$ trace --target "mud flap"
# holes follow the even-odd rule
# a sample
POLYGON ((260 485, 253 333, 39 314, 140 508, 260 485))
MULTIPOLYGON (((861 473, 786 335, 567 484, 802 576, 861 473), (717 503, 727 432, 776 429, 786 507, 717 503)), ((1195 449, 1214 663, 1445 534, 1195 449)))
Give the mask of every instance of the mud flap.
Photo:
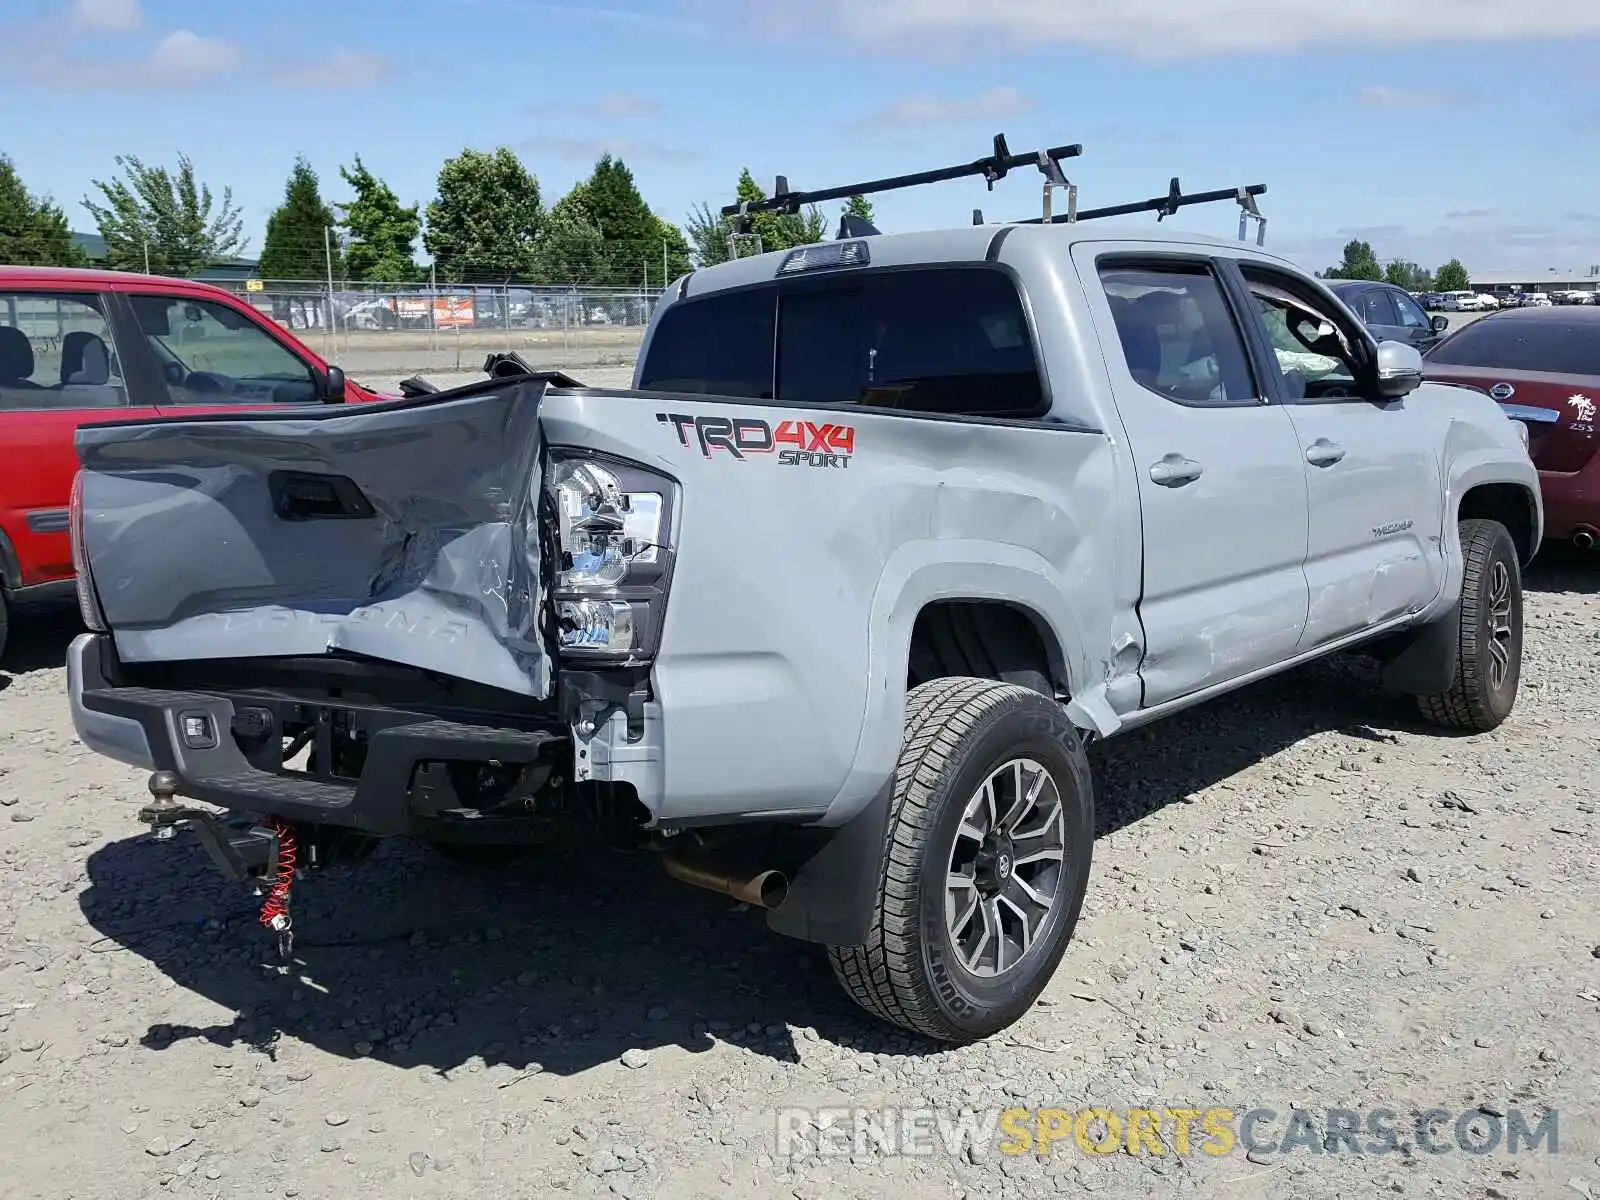
POLYGON ((790 885, 784 903, 766 914, 769 929, 796 939, 830 945, 856 945, 866 941, 877 905, 878 889, 883 869, 893 784, 892 780, 855 816, 835 830, 799 829, 779 832, 775 857, 781 862, 793 856, 801 864, 790 871, 790 885))
POLYGON ((1415 695, 1436 695, 1448 691, 1454 682, 1458 667, 1460 634, 1460 606, 1458 602, 1451 605, 1442 616, 1401 636, 1393 645, 1384 647, 1379 656, 1382 663, 1381 682, 1385 688, 1399 693, 1415 695))

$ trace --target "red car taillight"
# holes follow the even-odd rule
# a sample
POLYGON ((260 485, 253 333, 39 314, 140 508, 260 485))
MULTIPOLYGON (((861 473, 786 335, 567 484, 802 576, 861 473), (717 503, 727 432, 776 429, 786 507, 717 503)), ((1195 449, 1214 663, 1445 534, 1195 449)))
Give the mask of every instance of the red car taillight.
POLYGON ((84 543, 83 528, 82 476, 80 472, 74 475, 69 504, 69 528, 77 597, 81 616, 85 624, 91 631, 103 633, 109 631, 95 593, 84 543))

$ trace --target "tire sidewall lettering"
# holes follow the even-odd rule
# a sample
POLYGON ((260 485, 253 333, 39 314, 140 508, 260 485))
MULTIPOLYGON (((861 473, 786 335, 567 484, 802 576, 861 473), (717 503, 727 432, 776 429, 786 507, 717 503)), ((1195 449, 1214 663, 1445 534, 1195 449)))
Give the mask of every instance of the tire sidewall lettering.
MULTIPOLYGON (((1067 741, 1078 736, 1056 703, 1040 696, 1038 703, 1020 707, 1008 700, 984 713, 966 739, 957 769, 942 782, 935 818, 922 849, 918 870, 918 926, 922 965, 948 1019, 966 1031, 985 1031, 1000 1017, 1005 1025, 1032 1001, 1051 976, 1075 924, 1087 878, 1087 846, 1078 845, 1084 836, 1080 814, 1092 799, 1086 763, 1067 741), (1024 968, 991 981, 970 974, 957 959, 946 928, 943 881, 958 822, 968 800, 990 772, 1010 758, 1031 757, 1047 768, 1062 796, 1068 849, 1061 886, 1066 892, 1050 916, 1043 943, 1030 950, 1032 961, 1024 968)), ((1087 837, 1093 839, 1091 818, 1087 837)))

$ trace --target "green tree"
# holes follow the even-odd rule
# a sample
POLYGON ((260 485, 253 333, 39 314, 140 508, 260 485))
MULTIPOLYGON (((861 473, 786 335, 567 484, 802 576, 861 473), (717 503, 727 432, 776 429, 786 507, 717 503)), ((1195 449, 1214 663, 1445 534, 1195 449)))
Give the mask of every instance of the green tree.
POLYGON ((216 208, 210 186, 197 183, 191 160, 180 154, 177 172, 144 164, 136 156, 117 156, 115 162, 126 178, 110 182, 92 181, 103 197, 104 204, 83 200, 107 246, 106 263, 114 269, 144 270, 167 275, 192 275, 244 249, 241 211, 232 203, 231 188, 223 189, 220 208, 216 208))
POLYGON ((795 246, 820 242, 824 240, 827 234, 827 222, 820 208, 814 205, 799 214, 785 214, 780 219, 788 246, 795 246))
POLYGON ((1417 292, 1431 290, 1432 284, 1432 273, 1414 262, 1398 259, 1387 264, 1384 274, 1385 281, 1410 291, 1417 292))
POLYGON ((502 146, 491 153, 469 149, 445 162, 437 178, 437 197, 427 206, 427 230, 422 241, 437 269, 438 276, 451 282, 512 279, 529 276, 534 267, 536 246, 544 213, 538 181, 511 150, 502 146))
POLYGON ((639 192, 632 173, 622 160, 607 154, 598 161, 591 176, 583 185, 586 206, 606 243, 607 261, 604 271, 604 282, 616 286, 632 285, 659 274, 662 249, 660 223, 639 192))
POLYGON ((606 265, 606 245, 599 227, 588 207, 585 187, 581 183, 553 206, 544 217, 540 234, 533 253, 532 276, 541 283, 577 286, 591 286, 597 282, 606 265))
POLYGON ((1434 284, 1436 290, 1443 292, 1469 290, 1471 286, 1468 270, 1458 258, 1453 258, 1441 266, 1435 275, 1434 284))
POLYGON ((368 169, 357 154, 352 168, 340 167, 340 175, 356 194, 351 202, 339 205, 340 213, 339 224, 346 233, 345 261, 347 276, 352 281, 405 282, 415 280, 421 274, 415 261, 415 242, 420 229, 419 205, 402 206, 391 188, 368 169))
MULTIPOLYGON (((826 228, 826 220, 819 207, 813 204, 801 213, 789 214, 766 212, 755 214, 752 220, 754 232, 760 236, 764 251, 782 250, 823 240, 826 228)), ((750 171, 744 168, 736 186, 736 197, 739 202, 757 203, 766 200, 766 194, 755 181, 750 171)))
POLYGON ((842 214, 858 217, 875 225, 875 218, 873 206, 864 196, 854 195, 849 198, 843 207, 842 214))
POLYGON ((714 265, 726 261, 729 257, 727 240, 731 229, 729 222, 708 204, 703 201, 691 210, 686 229, 691 254, 695 265, 702 267, 714 265))
POLYGON ((62 266, 78 266, 87 264, 87 254, 73 241, 65 213, 47 198, 33 195, 25 187, 10 158, 0 153, 0 264, 62 266))
POLYGON ((691 249, 682 229, 658 215, 656 219, 658 236, 663 248, 665 276, 661 281, 662 287, 687 273, 694 267, 691 249))
POLYGON ((1340 279, 1382 280, 1384 276, 1383 268, 1376 257, 1369 242, 1353 239, 1344 246, 1342 263, 1323 272, 1325 278, 1340 279))
POLYGON ((286 183, 283 200, 269 217, 259 267, 260 277, 272 280, 324 280, 330 275, 329 250, 333 251, 332 271, 335 276, 343 275, 337 241, 330 232, 336 222, 333 210, 321 196, 318 176, 302 154, 297 158, 286 183))

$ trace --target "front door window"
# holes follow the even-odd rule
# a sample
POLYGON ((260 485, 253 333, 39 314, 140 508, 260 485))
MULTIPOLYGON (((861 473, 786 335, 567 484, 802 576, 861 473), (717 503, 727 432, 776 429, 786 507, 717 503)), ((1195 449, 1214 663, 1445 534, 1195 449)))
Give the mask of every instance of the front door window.
POLYGON ((319 398, 314 369, 244 313, 219 302, 171 296, 136 295, 131 298, 138 324, 164 377, 173 405, 263 404, 270 403, 310 404, 319 398))

